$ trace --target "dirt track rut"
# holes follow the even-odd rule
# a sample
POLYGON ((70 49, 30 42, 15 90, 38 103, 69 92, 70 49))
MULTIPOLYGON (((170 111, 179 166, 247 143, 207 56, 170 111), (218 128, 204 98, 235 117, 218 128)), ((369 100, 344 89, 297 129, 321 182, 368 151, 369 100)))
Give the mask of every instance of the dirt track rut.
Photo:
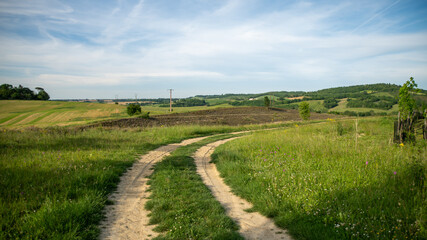
POLYGON ((240 227, 239 233, 246 239, 279 239, 288 240, 292 239, 285 230, 279 228, 274 224, 272 220, 256 212, 249 213, 244 210, 253 207, 249 202, 233 194, 229 186, 225 184, 216 168, 215 164, 211 163, 210 164, 211 156, 216 147, 235 138, 215 142, 202 147, 193 155, 197 166, 197 171, 202 178, 205 185, 210 188, 214 196, 222 205, 225 209, 227 213, 240 227))
POLYGON ((149 186, 147 185, 148 177, 153 173, 152 166, 161 160, 179 147, 187 145, 201 140, 207 137, 201 137, 186 140, 180 143, 163 146, 144 155, 121 177, 120 182, 116 191, 109 197, 115 204, 106 206, 105 211, 106 219, 101 222, 101 230, 100 239, 123 239, 136 240, 151 239, 159 234, 153 231, 154 225, 148 225, 149 221, 148 215, 149 211, 145 210, 144 206, 147 201, 150 194, 147 190, 149 186))

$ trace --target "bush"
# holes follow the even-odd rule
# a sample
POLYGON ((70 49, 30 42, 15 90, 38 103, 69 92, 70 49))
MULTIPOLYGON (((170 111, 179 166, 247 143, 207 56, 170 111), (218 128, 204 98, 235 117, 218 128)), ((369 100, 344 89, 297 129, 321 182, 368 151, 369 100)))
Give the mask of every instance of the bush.
POLYGON ((127 107, 127 113, 131 116, 132 116, 136 114, 141 114, 141 106, 137 104, 133 103, 135 104, 129 104, 127 107))
POLYGON ((310 112, 309 103, 307 102, 303 102, 299 104, 299 111, 300 115, 303 120, 308 120, 310 117, 310 112))
POLYGON ((149 119, 149 116, 150 112, 144 112, 143 114, 142 112, 140 116, 137 117, 145 119, 149 119))

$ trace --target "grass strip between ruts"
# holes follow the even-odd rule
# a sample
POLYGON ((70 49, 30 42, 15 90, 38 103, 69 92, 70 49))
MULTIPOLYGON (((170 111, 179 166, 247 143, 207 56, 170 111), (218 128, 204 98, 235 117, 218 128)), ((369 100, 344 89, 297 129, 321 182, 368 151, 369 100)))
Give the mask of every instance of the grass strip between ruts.
POLYGON ((151 211, 150 218, 150 224, 158 224, 154 230, 164 233, 156 238, 158 239, 243 239, 237 231, 239 227, 226 215, 225 211, 218 201, 213 197, 210 191, 203 183, 201 177, 197 174, 194 160, 191 156, 197 149, 209 143, 236 136, 236 135, 225 134, 208 138, 190 145, 179 148, 160 162, 156 164, 154 171, 149 182, 151 194, 150 199, 146 204, 146 208, 151 211))

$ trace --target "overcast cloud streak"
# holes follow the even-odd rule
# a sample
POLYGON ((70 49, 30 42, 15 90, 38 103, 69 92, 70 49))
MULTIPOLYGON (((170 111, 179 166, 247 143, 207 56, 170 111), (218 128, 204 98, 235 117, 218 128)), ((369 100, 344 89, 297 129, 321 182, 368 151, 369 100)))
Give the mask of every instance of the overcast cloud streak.
POLYGON ((185 97, 200 94, 211 94, 295 90, 316 90, 330 87, 383 82, 401 84, 412 76, 421 88, 427 89, 427 1, 398 1, 394 0, 366 1, 305 1, 219 0, 169 1, 165 0, 113 1, 72 1, 46 0, 19 1, 5 0, 0 3, 0 82, 31 87, 41 86, 45 88, 53 98, 113 98, 117 93, 120 98, 131 97, 136 93, 140 96, 150 98, 167 97, 166 89, 173 88, 176 97, 185 97))

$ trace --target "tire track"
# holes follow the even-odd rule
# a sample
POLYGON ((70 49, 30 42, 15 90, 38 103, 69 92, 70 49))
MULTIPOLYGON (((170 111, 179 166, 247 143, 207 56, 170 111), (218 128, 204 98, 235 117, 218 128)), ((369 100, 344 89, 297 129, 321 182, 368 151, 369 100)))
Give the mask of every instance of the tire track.
POLYGON ((141 157, 121 178, 116 191, 108 198, 113 201, 115 205, 107 205, 104 210, 106 218, 101 222, 100 226, 101 230, 100 239, 128 239, 132 240, 151 239, 159 234, 153 231, 154 225, 148 225, 149 221, 148 212, 144 207, 150 194, 147 190, 149 187, 147 184, 148 178, 153 172, 153 166, 179 147, 188 145, 208 137, 200 137, 182 141, 181 143, 165 145, 149 152, 141 157))
POLYGON ((212 153, 218 146, 236 138, 232 138, 215 142, 214 142, 200 148, 193 156, 195 160, 198 174, 202 177, 203 181, 208 188, 211 189, 212 193, 225 209, 227 213, 240 227, 239 233, 247 239, 269 239, 288 240, 292 239, 287 233, 287 231, 277 227, 272 220, 256 212, 249 213, 244 210, 247 209, 252 208, 252 204, 241 198, 233 194, 229 186, 225 184, 218 171, 214 163, 210 163, 212 153))

